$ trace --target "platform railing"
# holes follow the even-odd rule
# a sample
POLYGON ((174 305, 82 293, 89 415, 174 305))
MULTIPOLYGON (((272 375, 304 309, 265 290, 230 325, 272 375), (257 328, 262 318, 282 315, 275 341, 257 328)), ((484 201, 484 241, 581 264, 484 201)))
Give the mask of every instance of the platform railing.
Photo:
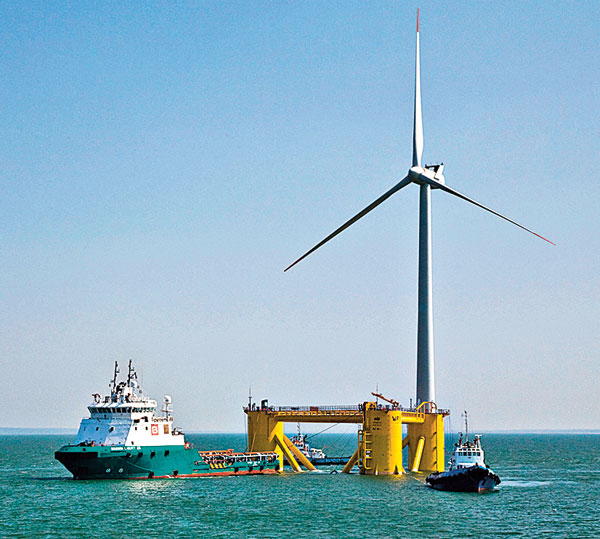
MULTIPOLYGON (((247 406, 243 408, 245 412, 252 411, 283 412, 281 413, 298 412, 362 412, 365 406, 362 404, 344 405, 329 405, 307 406, 268 406, 264 407, 256 406, 251 408, 247 406)), ((396 410, 411 414, 424 415, 424 410, 418 408, 377 404, 375 408, 383 410, 396 410)), ((433 414, 450 415, 450 410, 436 408, 426 413, 433 414)))

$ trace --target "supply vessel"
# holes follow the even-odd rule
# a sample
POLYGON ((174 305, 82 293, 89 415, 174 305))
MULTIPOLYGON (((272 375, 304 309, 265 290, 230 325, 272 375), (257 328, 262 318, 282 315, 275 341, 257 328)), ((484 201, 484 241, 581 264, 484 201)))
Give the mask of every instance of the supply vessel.
POLYGON ((279 467, 278 456, 276 452, 235 452, 231 449, 226 450, 202 451, 194 450, 181 431, 173 425, 172 398, 166 394, 161 416, 157 411, 157 401, 144 396, 131 360, 129 360, 127 380, 117 381, 119 369, 116 361, 109 395, 93 394, 93 401, 88 407, 91 417, 82 419, 74 444, 62 446, 54 455, 73 475, 74 479, 138 479, 243 475, 276 473, 279 467))

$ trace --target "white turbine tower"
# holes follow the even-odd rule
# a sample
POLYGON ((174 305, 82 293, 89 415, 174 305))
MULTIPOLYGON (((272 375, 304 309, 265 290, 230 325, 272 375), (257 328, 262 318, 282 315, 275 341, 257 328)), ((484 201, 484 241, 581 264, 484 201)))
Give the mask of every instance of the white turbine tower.
POLYGON ((416 59, 412 165, 406 177, 368 206, 337 229, 290 265, 284 271, 288 270, 316 250, 374 209, 402 188, 412 183, 418 184, 420 192, 418 293, 417 358, 417 381, 416 398, 417 404, 435 400, 432 301, 431 223, 431 189, 439 189, 473 204, 515 225, 554 245, 554 243, 514 221, 447 186, 443 174, 443 164, 422 166, 421 159, 423 148, 423 132, 421 103, 419 25, 419 13, 417 9, 416 59))

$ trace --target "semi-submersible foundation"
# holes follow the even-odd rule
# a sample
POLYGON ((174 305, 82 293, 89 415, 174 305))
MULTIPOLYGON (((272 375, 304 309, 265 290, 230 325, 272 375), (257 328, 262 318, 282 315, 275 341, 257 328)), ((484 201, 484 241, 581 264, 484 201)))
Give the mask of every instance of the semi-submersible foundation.
POLYGON ((362 424, 358 437, 358 448, 343 469, 347 473, 357 463, 361 474, 403 474, 403 448, 408 447, 408 465, 411 471, 444 471, 444 442, 443 417, 449 413, 445 410, 438 410, 435 404, 433 320, 432 297, 431 208, 431 192, 436 190, 450 194, 477 206, 521 228, 550 243, 550 241, 529 229, 449 187, 443 175, 444 164, 425 165, 422 161, 424 139, 421 99, 419 20, 417 13, 414 112, 412 166, 402 180, 308 251, 284 270, 288 270, 376 208, 400 190, 412 184, 419 187, 419 234, 416 403, 418 408, 403 409, 394 401, 389 401, 392 406, 381 406, 373 402, 365 402, 359 406, 337 407, 269 407, 264 400, 260 408, 252 407, 246 410, 248 421, 248 446, 250 451, 278 451, 281 460, 284 454, 295 470, 300 470, 298 461, 311 470, 311 465, 283 433, 283 423, 287 421, 325 423, 345 422, 362 424), (406 424, 406 434, 403 438, 403 424, 406 424))
POLYGON ((361 474, 372 475, 404 474, 403 451, 408 446, 408 468, 412 471, 444 471, 444 437, 443 418, 450 412, 437 408, 433 402, 424 402, 416 408, 405 409, 398 405, 383 406, 374 402, 365 402, 359 405, 339 406, 273 407, 263 400, 260 407, 253 405, 245 408, 248 424, 248 451, 274 451, 278 453, 282 470, 284 456, 294 471, 301 471, 301 465, 310 471, 315 469, 311 463, 296 447, 282 431, 285 422, 362 424, 358 433, 358 447, 344 467, 342 472, 349 473, 356 464, 361 474), (406 435, 402 434, 406 424, 406 435))

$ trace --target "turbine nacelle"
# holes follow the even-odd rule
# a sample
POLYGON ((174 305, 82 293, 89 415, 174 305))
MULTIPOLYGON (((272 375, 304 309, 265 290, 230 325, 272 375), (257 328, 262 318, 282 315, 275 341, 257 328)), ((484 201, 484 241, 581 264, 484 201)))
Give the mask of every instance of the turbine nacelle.
POLYGON ((445 180, 443 173, 444 165, 443 164, 429 165, 425 165, 424 168, 417 165, 410 168, 408 174, 410 181, 419 185, 423 185, 427 184, 434 188, 439 188, 439 184, 445 185, 445 180))

